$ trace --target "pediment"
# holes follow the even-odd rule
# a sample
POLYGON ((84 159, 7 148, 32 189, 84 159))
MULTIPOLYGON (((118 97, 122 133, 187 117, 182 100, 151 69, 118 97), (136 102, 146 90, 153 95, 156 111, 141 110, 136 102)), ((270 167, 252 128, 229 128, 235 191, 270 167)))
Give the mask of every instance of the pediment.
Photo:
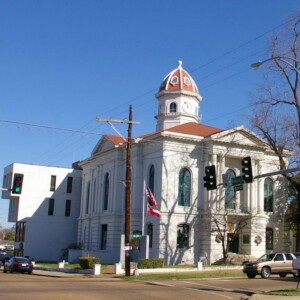
POLYGON ((100 153, 106 152, 115 148, 124 143, 124 141, 122 138, 115 136, 108 135, 104 135, 99 141, 94 148, 91 154, 92 156, 97 154, 100 153))
POLYGON ((211 140, 218 142, 230 144, 236 144, 245 146, 256 147, 263 147, 263 148, 267 147, 267 144, 253 132, 249 130, 242 126, 240 126, 235 128, 223 131, 224 132, 217 133, 211 136, 210 137, 211 140))

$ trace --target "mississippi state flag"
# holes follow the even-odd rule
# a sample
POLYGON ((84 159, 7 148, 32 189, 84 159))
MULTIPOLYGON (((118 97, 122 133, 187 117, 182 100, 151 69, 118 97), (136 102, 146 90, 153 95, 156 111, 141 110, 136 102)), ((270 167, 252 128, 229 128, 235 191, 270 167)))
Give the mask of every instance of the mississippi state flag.
POLYGON ((160 218, 161 214, 157 203, 153 194, 148 186, 146 186, 146 193, 148 201, 147 202, 147 214, 150 215, 160 218))

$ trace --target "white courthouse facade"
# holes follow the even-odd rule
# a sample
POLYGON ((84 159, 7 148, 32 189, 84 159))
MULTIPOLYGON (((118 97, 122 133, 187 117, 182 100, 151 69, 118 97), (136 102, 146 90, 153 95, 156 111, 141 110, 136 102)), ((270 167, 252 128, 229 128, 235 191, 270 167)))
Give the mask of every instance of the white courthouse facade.
MULTIPOLYGON (((200 124, 199 109, 202 98, 193 79, 179 62, 178 67, 165 77, 156 96, 158 105, 156 120, 156 131, 133 139, 131 156, 132 176, 131 185, 132 189, 131 200, 131 231, 140 231, 145 235, 149 235, 149 258, 163 257, 166 264, 195 263, 204 255, 211 264, 222 257, 222 249, 212 219, 213 214, 227 215, 228 229, 226 238, 230 239, 238 220, 242 218, 247 219, 247 224, 230 245, 229 252, 252 255, 258 257, 266 252, 283 251, 291 251, 292 245, 284 216, 287 205, 287 198, 282 177, 274 176, 254 179, 253 183, 243 184, 243 190, 235 191, 232 185, 223 186, 224 178, 229 179, 242 174, 242 157, 250 156, 252 160, 253 175, 264 174, 279 170, 278 159, 265 142, 243 126, 224 130, 200 124), (150 187, 160 207, 161 218, 145 215, 146 196, 145 189, 146 184, 150 187), (215 165, 218 185, 216 190, 208 191, 203 186, 204 168, 209 165, 215 165)), ((120 261, 122 249, 121 236, 125 231, 125 196, 126 142, 118 136, 104 135, 93 150, 90 157, 80 162, 82 169, 82 185, 80 215, 78 221, 77 243, 81 245, 82 252, 99 256, 102 263, 114 263, 120 261)))

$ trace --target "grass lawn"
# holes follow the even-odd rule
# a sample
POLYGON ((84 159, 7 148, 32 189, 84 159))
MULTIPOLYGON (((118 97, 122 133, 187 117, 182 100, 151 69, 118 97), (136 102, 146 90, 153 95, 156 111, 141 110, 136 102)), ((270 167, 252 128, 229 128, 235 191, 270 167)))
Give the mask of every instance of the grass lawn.
POLYGON ((171 273, 149 274, 141 274, 138 276, 132 276, 128 277, 122 276, 125 280, 148 280, 169 279, 173 279, 177 280, 184 279, 193 279, 210 278, 237 277, 246 276, 239 270, 217 270, 215 271, 191 272, 185 272, 179 273, 181 272, 176 273, 172 272, 171 273))
POLYGON ((292 289, 278 290, 271 291, 267 293, 263 293, 266 295, 272 295, 289 296, 299 296, 300 298, 300 288, 296 289, 292 289))

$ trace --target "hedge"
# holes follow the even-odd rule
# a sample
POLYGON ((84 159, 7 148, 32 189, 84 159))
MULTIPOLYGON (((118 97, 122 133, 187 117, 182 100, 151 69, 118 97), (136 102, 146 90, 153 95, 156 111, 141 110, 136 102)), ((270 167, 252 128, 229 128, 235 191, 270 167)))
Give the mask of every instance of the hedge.
POLYGON ((79 259, 79 263, 82 269, 93 269, 95 264, 99 264, 100 263, 100 259, 97 257, 80 257, 79 259))
POLYGON ((163 258, 153 258, 151 259, 140 259, 138 264, 138 268, 141 269, 159 268, 163 268, 164 262, 163 258))

